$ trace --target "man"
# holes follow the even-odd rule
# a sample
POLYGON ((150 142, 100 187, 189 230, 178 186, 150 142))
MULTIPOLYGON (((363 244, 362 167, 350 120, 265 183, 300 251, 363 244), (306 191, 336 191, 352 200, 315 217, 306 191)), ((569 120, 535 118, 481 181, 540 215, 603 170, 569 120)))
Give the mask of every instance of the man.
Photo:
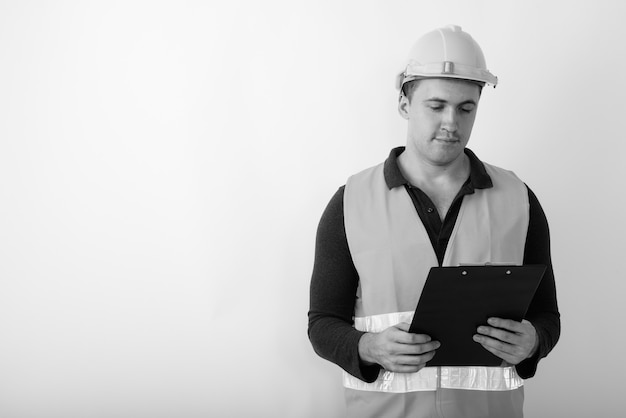
POLYGON ((332 198, 319 223, 310 297, 309 337, 317 354, 344 368, 344 385, 349 417, 522 417, 523 379, 534 376, 539 360, 547 355, 556 344, 561 330, 550 254, 548 225, 543 211, 533 192, 511 172, 482 162, 467 146, 484 84, 496 85, 497 79, 486 68, 483 52, 471 36, 454 25, 426 33, 412 48, 405 71, 399 76, 399 113, 408 123, 406 147, 395 148, 384 163, 350 177, 332 198), (477 329, 473 340, 502 360, 502 367, 428 367, 428 362, 442 344, 426 335, 407 332, 429 269, 434 266, 454 266, 462 263, 544 264, 548 267, 524 320, 519 322, 504 318, 492 318, 477 329))

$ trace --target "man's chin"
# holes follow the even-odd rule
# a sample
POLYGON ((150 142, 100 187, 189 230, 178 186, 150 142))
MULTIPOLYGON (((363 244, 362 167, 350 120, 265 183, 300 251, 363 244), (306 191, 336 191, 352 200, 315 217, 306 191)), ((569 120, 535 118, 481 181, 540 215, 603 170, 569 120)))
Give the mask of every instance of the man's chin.
POLYGON ((442 146, 436 147, 430 155, 433 162, 438 165, 449 165, 453 163, 457 160, 462 157, 463 153, 464 147, 460 142, 453 144, 443 144, 442 146))

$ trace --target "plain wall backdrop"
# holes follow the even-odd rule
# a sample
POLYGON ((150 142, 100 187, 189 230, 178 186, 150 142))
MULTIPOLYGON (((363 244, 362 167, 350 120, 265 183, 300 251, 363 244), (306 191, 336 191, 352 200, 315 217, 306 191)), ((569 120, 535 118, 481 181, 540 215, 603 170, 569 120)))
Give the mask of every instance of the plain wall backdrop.
POLYGON ((317 223, 327 202, 348 175, 382 161, 392 147, 405 144, 406 122, 397 115, 394 81, 413 42, 424 32, 450 23, 463 26, 483 47, 489 69, 501 79, 497 89, 485 88, 469 146, 485 161, 514 170, 537 194, 548 217, 563 330, 560 342, 526 386, 526 417, 617 416, 622 409, 624 291, 623 241, 626 63, 624 51, 626 5, 620 1, 387 1, 0 1, 0 418, 341 417, 344 410, 339 368, 315 356, 307 338, 308 293, 317 223))

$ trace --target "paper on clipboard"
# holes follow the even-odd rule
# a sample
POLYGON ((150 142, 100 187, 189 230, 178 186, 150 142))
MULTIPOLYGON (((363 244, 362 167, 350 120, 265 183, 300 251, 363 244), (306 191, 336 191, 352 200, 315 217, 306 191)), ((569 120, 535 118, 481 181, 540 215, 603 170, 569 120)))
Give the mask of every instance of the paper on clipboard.
POLYGON ((513 266, 491 265, 473 266, 435 267, 431 268, 425 284, 409 331, 413 333, 426 334, 441 344, 433 359, 428 362, 426 366, 499 366, 503 361, 485 349, 472 338, 478 326, 486 324, 489 317, 497 317, 521 321, 524 317, 546 269, 546 265, 535 265, 513 266))

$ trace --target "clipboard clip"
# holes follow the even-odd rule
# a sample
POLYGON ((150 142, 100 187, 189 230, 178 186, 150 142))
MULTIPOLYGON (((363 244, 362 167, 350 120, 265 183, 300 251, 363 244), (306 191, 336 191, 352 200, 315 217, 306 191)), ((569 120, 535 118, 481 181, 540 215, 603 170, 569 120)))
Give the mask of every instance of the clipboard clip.
POLYGON ((518 266, 520 265, 512 262, 486 262, 484 263, 459 263, 458 265, 459 267, 486 266, 508 266, 515 267, 513 266, 518 266))

